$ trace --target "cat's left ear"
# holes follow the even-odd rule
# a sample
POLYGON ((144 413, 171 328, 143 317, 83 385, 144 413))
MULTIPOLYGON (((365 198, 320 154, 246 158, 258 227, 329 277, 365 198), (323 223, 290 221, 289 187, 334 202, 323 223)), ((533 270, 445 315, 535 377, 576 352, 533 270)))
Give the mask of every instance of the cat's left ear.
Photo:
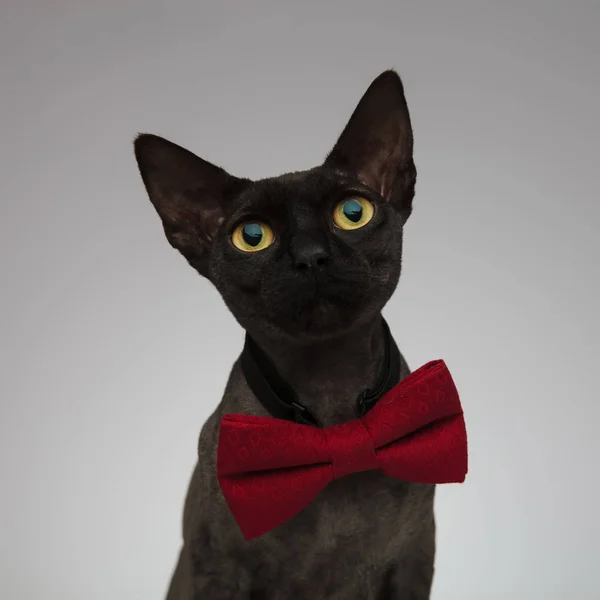
POLYGON ((149 134, 139 134, 134 143, 134 150, 140 173, 150 199, 162 221, 165 234, 170 244, 181 253, 202 276, 209 277, 208 263, 212 243, 224 219, 230 199, 241 191, 250 182, 230 175, 221 168, 202 159, 191 152, 161 137, 149 134))
POLYGON ((401 80, 395 71, 390 70, 384 72, 373 81, 361 99, 333 149, 325 161, 325 165, 343 170, 358 178, 361 182, 377 192, 391 204, 406 218, 411 214, 416 178, 416 170, 413 159, 413 135, 410 117, 401 80))

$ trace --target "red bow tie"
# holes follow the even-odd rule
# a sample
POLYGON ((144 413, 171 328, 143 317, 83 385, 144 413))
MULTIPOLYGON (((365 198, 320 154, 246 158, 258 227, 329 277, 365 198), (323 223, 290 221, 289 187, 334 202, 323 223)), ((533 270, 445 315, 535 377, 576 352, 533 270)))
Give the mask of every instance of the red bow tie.
POLYGON ((300 512, 333 480, 355 472, 378 469, 395 478, 406 481, 434 484, 463 482, 467 472, 467 440, 462 408, 456 388, 444 361, 438 360, 426 364, 408 376, 382 397, 364 417, 324 429, 273 418, 245 415, 226 415, 222 418, 217 455, 217 474, 222 492, 246 540, 257 537, 282 524, 300 512))

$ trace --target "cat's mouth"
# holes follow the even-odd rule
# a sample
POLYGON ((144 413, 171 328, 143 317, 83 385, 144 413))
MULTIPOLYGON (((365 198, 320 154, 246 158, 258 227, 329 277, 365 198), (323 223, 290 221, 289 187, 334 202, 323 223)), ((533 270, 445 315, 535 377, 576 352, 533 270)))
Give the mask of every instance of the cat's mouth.
POLYGON ((356 321, 361 313, 362 301, 362 294, 358 293, 356 289, 352 290, 336 284, 334 280, 323 278, 314 278, 310 285, 304 287, 294 312, 295 325, 298 329, 307 333, 329 333, 349 327, 356 321))
POLYGON ((272 279, 263 284, 263 288, 254 292, 248 296, 249 304, 246 308, 246 314, 240 310, 241 316, 246 317, 249 308, 253 309, 255 323, 248 322, 247 317, 240 320, 244 326, 255 326, 259 314, 264 327, 295 339, 306 337, 313 339, 333 336, 349 331, 359 325, 381 307, 383 294, 387 295, 379 275, 362 268, 353 268, 334 269, 330 267, 310 272, 306 271, 294 271, 285 273, 271 284, 272 279))

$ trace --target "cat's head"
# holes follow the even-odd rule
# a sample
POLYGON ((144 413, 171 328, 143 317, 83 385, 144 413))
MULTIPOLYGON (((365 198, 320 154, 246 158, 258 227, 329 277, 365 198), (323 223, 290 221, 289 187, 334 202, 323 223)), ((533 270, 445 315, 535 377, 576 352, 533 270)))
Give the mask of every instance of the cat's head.
POLYGON ((239 178, 162 138, 145 133, 136 138, 135 154, 146 190, 161 219, 167 239, 200 274, 211 280, 242 327, 251 332, 271 333, 299 339, 336 335, 369 320, 384 307, 397 285, 401 269, 403 227, 411 212, 416 178, 411 123, 401 80, 394 71, 385 71, 369 86, 324 164, 309 170, 256 181, 239 178))

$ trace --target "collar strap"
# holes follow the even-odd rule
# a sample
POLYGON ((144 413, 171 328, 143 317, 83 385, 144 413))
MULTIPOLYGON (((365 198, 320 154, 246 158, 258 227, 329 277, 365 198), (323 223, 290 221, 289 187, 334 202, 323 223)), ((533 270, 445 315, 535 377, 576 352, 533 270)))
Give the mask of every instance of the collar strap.
MULTIPOLYGON (((272 417, 318 427, 322 426, 309 409, 300 403, 295 392, 280 376, 270 359, 247 332, 241 359, 241 365, 246 379, 251 390, 272 417)), ((358 417, 362 417, 375 405, 377 401, 399 381, 400 373, 400 354, 386 321, 382 318, 382 324, 384 332, 384 359, 381 371, 373 387, 367 389, 360 393, 356 401, 356 413, 358 417)))

